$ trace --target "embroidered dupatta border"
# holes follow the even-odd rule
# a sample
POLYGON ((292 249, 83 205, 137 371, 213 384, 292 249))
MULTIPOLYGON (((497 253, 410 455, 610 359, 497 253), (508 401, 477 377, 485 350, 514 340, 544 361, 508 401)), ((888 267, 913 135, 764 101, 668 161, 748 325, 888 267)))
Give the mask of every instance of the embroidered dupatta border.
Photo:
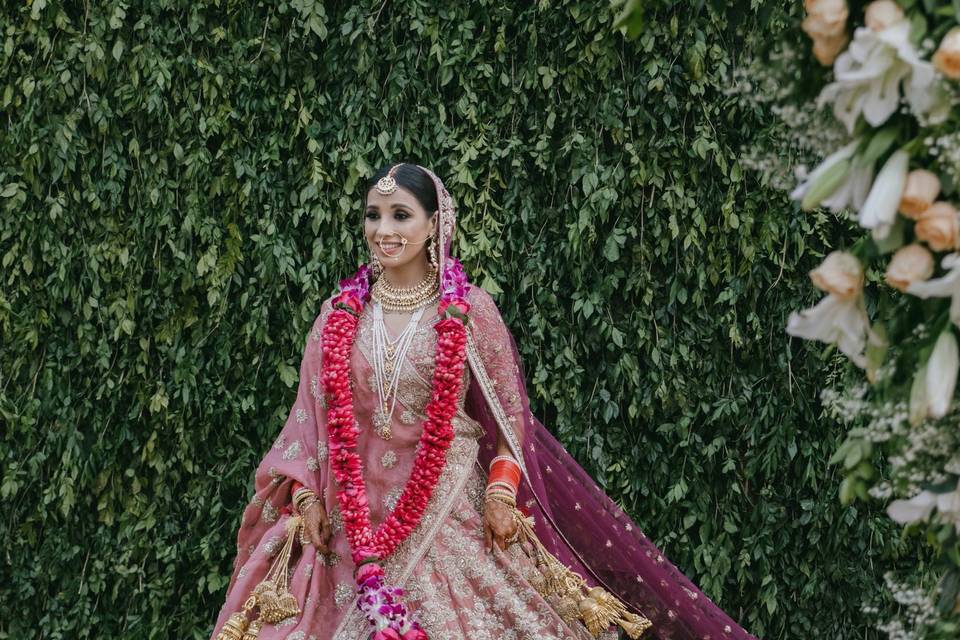
POLYGON ((472 333, 468 327, 467 334, 467 358, 489 407, 499 427, 507 442, 509 449, 519 463, 523 475, 529 478, 519 440, 510 425, 507 415, 500 402, 475 343, 472 333))

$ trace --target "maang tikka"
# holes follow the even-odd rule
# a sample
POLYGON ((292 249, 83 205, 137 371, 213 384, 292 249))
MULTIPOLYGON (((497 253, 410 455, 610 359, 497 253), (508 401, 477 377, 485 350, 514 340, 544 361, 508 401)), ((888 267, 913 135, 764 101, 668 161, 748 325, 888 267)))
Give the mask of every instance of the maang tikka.
POLYGON ((396 171, 401 164, 397 164, 390 168, 387 174, 378 180, 375 186, 376 191, 381 195, 389 195, 395 192, 398 186, 396 179, 394 177, 396 171))

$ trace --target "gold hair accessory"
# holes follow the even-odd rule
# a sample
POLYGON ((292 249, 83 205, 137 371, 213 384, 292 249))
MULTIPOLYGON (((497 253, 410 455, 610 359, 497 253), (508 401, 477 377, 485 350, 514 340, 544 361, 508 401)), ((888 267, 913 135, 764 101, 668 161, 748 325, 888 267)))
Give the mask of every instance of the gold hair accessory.
POLYGON ((389 195, 395 192, 398 186, 398 185, 394 176, 396 171, 400 164, 392 166, 386 175, 378 180, 375 186, 376 191, 381 195, 389 195))

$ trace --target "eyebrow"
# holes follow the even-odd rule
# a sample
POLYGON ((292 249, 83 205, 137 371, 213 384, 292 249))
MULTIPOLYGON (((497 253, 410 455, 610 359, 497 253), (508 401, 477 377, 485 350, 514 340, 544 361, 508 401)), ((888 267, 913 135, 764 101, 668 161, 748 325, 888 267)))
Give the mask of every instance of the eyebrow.
MULTIPOLYGON (((394 209, 399 208, 411 209, 411 207, 407 205, 400 203, 395 203, 390 207, 394 209)), ((368 203, 367 208, 370 209, 378 209, 380 208, 375 205, 369 205, 368 203)))

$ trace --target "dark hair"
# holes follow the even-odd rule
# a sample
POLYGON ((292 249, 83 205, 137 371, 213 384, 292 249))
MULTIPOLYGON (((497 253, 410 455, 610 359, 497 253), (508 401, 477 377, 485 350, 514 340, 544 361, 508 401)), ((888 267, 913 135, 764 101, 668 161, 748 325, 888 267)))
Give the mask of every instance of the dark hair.
MULTIPOLYGON (((398 185, 413 194, 417 201, 426 211, 428 218, 432 218, 438 208, 438 203, 435 184, 429 176, 415 164, 409 163, 401 163, 393 174, 398 185)), ((375 185, 379 179, 385 176, 396 163, 391 163, 380 168, 369 180, 366 187, 364 198, 375 185)))

